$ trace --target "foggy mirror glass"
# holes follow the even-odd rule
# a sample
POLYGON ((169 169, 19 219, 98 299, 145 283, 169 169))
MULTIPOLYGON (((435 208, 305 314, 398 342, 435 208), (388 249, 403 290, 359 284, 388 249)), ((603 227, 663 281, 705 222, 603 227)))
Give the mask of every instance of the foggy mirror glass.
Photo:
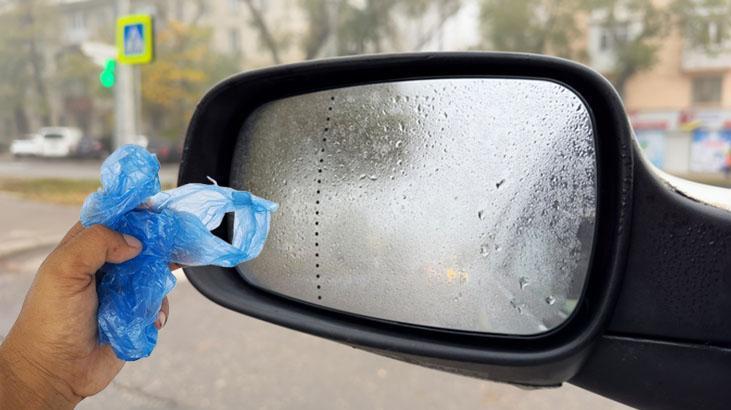
POLYGON ((273 215, 270 237, 260 257, 237 268, 245 279, 256 286, 295 299, 353 314, 418 325, 478 332, 529 335, 547 331, 567 320, 581 295, 592 250, 596 205, 596 171, 593 125, 587 108, 578 96, 562 85, 542 80, 473 78, 420 80, 358 86, 291 97, 260 106, 245 122, 235 151, 231 177, 232 187, 247 190, 280 203, 280 210, 273 215))

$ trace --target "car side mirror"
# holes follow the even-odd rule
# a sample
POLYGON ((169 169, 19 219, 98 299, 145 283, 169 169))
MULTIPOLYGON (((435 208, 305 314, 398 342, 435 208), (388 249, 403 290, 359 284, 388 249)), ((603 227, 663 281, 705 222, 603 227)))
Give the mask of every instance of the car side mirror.
MULTIPOLYGON (((606 387, 595 378, 582 379, 582 368, 591 374, 591 352, 604 340, 625 273, 631 270, 632 249, 632 207, 654 198, 656 207, 673 207, 685 200, 670 194, 672 190, 657 179, 639 157, 620 99, 609 83, 594 71, 565 60, 534 55, 493 53, 433 53, 355 57, 282 66, 244 73, 225 80, 206 94, 190 122, 178 183, 216 181, 220 184, 247 190, 280 203, 280 211, 273 216, 269 241, 259 257, 234 269, 214 267, 185 268, 190 283, 214 302, 248 315, 398 359, 463 374, 528 386, 553 386, 569 380, 601 392, 606 387), (643 185, 643 195, 633 197, 637 184, 643 185)), ((702 216, 731 231, 728 216, 706 208, 702 216)), ((616 331, 637 323, 627 320, 611 323, 616 331)), ((623 288, 622 298, 635 297, 640 288, 623 288)), ((225 223, 216 234, 229 240, 230 233, 225 223)))

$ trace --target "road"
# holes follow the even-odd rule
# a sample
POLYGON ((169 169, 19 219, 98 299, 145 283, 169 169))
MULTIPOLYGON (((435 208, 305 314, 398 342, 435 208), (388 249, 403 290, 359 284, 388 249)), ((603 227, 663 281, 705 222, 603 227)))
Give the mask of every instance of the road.
MULTIPOLYGON (((400 362, 350 348, 346 346, 265 323, 221 308, 208 301, 179 274, 179 284, 171 295, 171 317, 160 336, 159 344, 151 357, 127 365, 107 390, 81 403, 80 409, 196 409, 200 408, 303 409, 389 409, 413 408, 436 409, 621 409, 625 407, 570 385, 550 390, 525 391, 513 387, 445 373, 400 362)), ((6 334, 18 312, 35 271, 52 247, 48 246, 0 258, 0 336, 6 334)), ((0 220, 4 231, 23 231, 28 238, 35 232, 42 235, 57 236, 76 221, 77 209, 28 203, 0 195, 0 209, 9 210, 9 216, 0 220), (27 210, 25 217, 17 214, 27 210)))
MULTIPOLYGON (((43 159, 20 159, 14 160, 5 153, 0 158, 0 178, 60 178, 83 179, 98 179, 101 162, 96 160, 43 159)), ((165 164, 161 167, 160 176, 161 182, 173 183, 177 181, 177 176, 178 168, 177 164, 165 164)))

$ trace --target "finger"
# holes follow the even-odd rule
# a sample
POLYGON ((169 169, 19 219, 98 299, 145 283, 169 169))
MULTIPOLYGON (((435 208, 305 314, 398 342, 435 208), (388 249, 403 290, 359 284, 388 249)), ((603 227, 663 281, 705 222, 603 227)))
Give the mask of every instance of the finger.
POLYGON ((75 237, 79 233, 84 230, 83 226, 80 222, 76 222, 65 235, 60 242, 58 246, 60 247, 75 237))
POLYGON ((48 266, 54 266, 52 270, 64 275, 80 277, 86 277, 93 274, 107 262, 116 263, 121 263, 133 258, 139 254, 142 248, 141 243, 136 238, 113 231, 101 225, 94 226, 84 229, 66 243, 55 250, 47 260, 48 266))
POLYGON ((169 302, 167 296, 163 298, 160 310, 157 318, 155 322, 155 326, 158 330, 164 327, 169 317, 169 302))

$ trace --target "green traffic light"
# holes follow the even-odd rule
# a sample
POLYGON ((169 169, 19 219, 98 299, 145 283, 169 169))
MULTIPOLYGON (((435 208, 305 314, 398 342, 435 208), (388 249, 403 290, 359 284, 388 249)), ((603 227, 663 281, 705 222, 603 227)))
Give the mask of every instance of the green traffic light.
POLYGON ((106 88, 110 88, 114 86, 116 80, 115 77, 115 71, 116 63, 115 59, 108 59, 105 64, 104 68, 99 77, 102 86, 106 88))

